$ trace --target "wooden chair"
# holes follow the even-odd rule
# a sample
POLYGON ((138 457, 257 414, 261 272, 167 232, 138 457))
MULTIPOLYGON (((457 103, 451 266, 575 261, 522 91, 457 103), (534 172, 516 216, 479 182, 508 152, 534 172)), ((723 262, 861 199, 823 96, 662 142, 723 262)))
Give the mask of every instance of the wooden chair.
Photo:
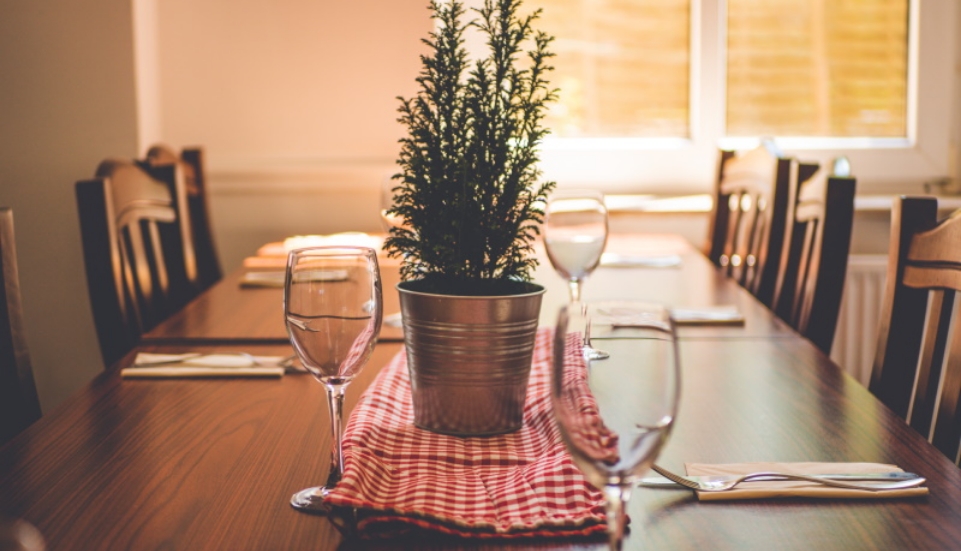
POLYGON ((202 291, 221 279, 223 275, 213 234, 209 205, 206 190, 206 175, 204 165, 204 150, 199 147, 190 147, 182 149, 179 155, 169 146, 159 144, 151 147, 146 154, 146 162, 154 167, 170 164, 176 165, 181 169, 177 173, 179 178, 182 174, 187 204, 186 210, 189 214, 196 262, 196 282, 202 291))
MULTIPOLYGON (((830 354, 838 318, 846 274, 854 214, 855 179, 819 174, 792 188, 797 194, 789 202, 792 212, 785 230, 785 245, 782 251, 774 295, 774 310, 783 319, 822 350, 826 354, 830 354)), ((806 169, 802 163, 793 163, 792 178, 798 180, 806 169)))
POLYGON ((708 249, 708 257, 727 274, 734 278, 768 307, 772 304, 788 209, 791 159, 783 157, 770 142, 765 142, 757 148, 743 153, 721 152, 708 249))
POLYGON ((961 322, 957 310, 961 305, 957 295, 961 288, 961 210, 939 223, 937 219, 937 199, 933 197, 902 197, 895 200, 892 211, 892 223, 887 280, 882 307, 876 356, 869 388, 881 400, 958 465, 961 436, 961 322))
POLYGON ((106 366, 111 366, 134 346, 142 333, 149 330, 198 294, 189 216, 184 216, 180 206, 185 204, 183 179, 176 176, 176 165, 154 167, 132 161, 109 159, 101 163, 94 179, 77 182, 76 189, 89 294, 102 354, 106 366))
POLYGON ((39 418, 41 413, 25 336, 14 237, 13 214, 9 208, 0 208, 0 288, 3 292, 0 302, 0 444, 6 442, 39 418))

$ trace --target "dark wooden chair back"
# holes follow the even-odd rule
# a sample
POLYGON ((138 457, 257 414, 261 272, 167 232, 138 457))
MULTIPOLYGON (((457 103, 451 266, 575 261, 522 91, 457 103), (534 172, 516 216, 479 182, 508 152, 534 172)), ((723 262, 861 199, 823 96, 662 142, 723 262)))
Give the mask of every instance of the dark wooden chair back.
POLYGON ((895 200, 892 211, 892 226, 886 287, 882 306, 877 349, 870 385, 870 391, 957 464, 961 445, 961 323, 957 311, 960 305, 957 294, 961 289, 961 210, 939 223, 937 219, 938 201, 933 197, 902 197, 895 200))
POLYGON ((89 293, 104 364, 110 366, 133 348, 142 333, 149 330, 198 294, 190 220, 179 209, 185 202, 185 191, 173 165, 154 167, 132 161, 107 159, 98 168, 96 178, 78 182, 76 189, 89 293))
POLYGON ((0 444, 6 442, 39 418, 41 413, 25 336, 14 235, 13 214, 9 208, 0 208, 0 288, 3 292, 0 302, 0 444))
MULTIPOLYGON (((850 246, 854 212, 855 179, 817 174, 791 189, 797 194, 790 202, 792 214, 785 230, 785 245, 782 253, 775 291, 774 310, 783 319, 827 354, 831 351, 843 292, 850 246)), ((806 169, 804 164, 794 163, 791 176, 796 180, 802 177, 806 169)))
POLYGON ((791 160, 781 156, 771 144, 766 143, 755 149, 740 153, 722 152, 710 234, 709 256, 713 262, 747 289, 766 305, 771 307, 782 246, 788 208, 791 160))
POLYGON ((169 146, 159 144, 151 147, 146 154, 146 162, 155 167, 170 164, 178 165, 181 170, 176 173, 183 178, 187 204, 186 210, 189 214, 196 261, 196 280, 201 290, 209 287, 221 279, 223 274, 213 233, 207 191, 203 149, 199 147, 188 147, 181 150, 179 155, 169 146))

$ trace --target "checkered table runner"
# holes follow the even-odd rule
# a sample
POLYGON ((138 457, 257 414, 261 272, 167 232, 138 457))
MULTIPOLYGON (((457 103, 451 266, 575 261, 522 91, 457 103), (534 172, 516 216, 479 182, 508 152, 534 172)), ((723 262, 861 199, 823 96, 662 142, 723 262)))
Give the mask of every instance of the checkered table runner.
POLYGON ((499 436, 462 438, 437 434, 414 427, 409 378, 403 350, 386 366, 363 396, 350 417, 344 436, 345 462, 343 477, 327 499, 331 505, 359 509, 357 531, 366 536, 388 535, 418 527, 461 536, 495 538, 585 535, 605 531, 602 495, 588 484, 568 455, 553 420, 549 392, 552 329, 538 330, 522 428, 514 433, 499 436))

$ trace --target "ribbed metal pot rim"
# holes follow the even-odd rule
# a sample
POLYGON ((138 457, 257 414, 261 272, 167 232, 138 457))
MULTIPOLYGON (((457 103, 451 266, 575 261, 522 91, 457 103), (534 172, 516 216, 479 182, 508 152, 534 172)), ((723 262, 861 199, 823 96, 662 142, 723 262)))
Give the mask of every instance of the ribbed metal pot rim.
POLYGON ((405 287, 405 284, 420 280, 400 281, 395 287, 399 290, 410 294, 433 297, 442 298, 471 299, 481 300, 504 299, 520 297, 533 296, 545 293, 545 289, 542 285, 531 282, 523 282, 527 285, 534 287, 535 289, 529 292, 511 294, 495 295, 468 295, 450 294, 434 293, 412 290, 405 287))

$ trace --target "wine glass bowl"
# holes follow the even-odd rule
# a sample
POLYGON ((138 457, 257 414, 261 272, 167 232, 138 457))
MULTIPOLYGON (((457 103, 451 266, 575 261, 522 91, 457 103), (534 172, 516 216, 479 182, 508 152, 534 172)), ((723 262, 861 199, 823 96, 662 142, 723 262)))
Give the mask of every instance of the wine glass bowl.
POLYGON ((634 484, 647 472, 666 442, 676 415, 680 385, 679 364, 673 326, 666 308, 638 302, 624 301, 591 308, 566 307, 561 310, 555 332, 551 390, 554 415, 563 440, 574 461, 589 482, 604 493, 612 549, 619 549, 623 536, 626 504, 634 484), (590 340, 601 340, 608 357, 601 361, 594 360, 586 347, 588 325, 592 328, 590 340))
POLYGON ((583 282, 598 265, 606 244, 608 229, 608 217, 603 195, 599 192, 588 190, 563 190, 554 193, 548 200, 545 210, 544 237, 545 248, 552 266, 569 284, 571 302, 580 302, 583 282))
POLYGON ((331 419, 332 437, 331 464, 327 482, 324 486, 309 488, 294 494, 290 503, 297 509, 307 511, 325 511, 323 499, 340 478, 343 470, 343 453, 341 444, 343 398, 347 386, 364 366, 371 355, 382 319, 382 289, 376 252, 368 247, 315 247, 294 250, 289 253, 285 279, 284 310, 286 327, 292 345, 303 366, 325 387, 331 419))

